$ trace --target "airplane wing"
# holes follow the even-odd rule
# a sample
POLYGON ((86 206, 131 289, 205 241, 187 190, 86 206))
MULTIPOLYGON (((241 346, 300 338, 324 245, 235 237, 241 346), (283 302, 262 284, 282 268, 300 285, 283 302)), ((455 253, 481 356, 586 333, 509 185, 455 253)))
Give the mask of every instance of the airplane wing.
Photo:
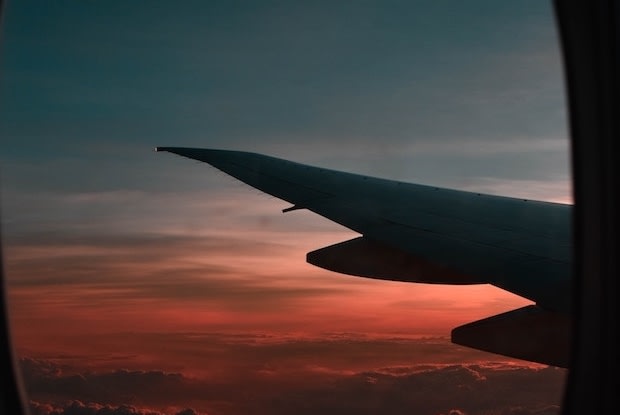
POLYGON ((571 248, 570 225, 572 207, 568 205, 474 193, 383 179, 310 166, 268 156, 247 152, 177 147, 158 147, 156 151, 165 151, 208 163, 255 188, 293 204, 283 211, 307 209, 359 233, 360 237, 308 253, 307 262, 337 272, 358 276, 399 281, 444 284, 492 284, 533 301, 534 305, 455 328, 452 334, 452 342, 496 353, 563 367, 568 365, 571 286, 571 248), (489 333, 503 334, 500 341, 489 333))

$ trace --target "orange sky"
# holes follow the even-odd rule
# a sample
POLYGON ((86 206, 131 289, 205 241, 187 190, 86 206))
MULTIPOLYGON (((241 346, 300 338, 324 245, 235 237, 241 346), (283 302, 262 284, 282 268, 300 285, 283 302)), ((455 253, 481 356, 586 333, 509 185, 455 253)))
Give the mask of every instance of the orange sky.
POLYGON ((238 189, 237 199, 216 198, 204 216, 177 215, 173 208, 170 217, 183 220, 154 224, 146 231, 113 229, 124 224, 94 224, 92 229, 72 229, 17 238, 7 246, 7 273, 9 280, 12 325, 18 350, 32 354, 113 352, 114 346, 95 346, 64 340, 75 337, 76 333, 113 335, 128 332, 221 332, 319 335, 333 331, 381 335, 448 336, 452 327, 525 305, 526 300, 489 285, 459 286, 415 284, 371 280, 332 273, 305 263, 305 252, 352 238, 355 234, 309 212, 278 213, 285 203, 245 194, 245 189, 238 189))
MULTIPOLYGON (((382 410, 391 406, 419 408, 424 394, 406 404, 381 395, 392 390, 410 389, 406 382, 420 382, 430 387, 438 376, 445 380, 447 389, 464 375, 474 386, 480 377, 501 376, 517 390, 528 389, 533 383, 542 398, 518 397, 512 393, 502 395, 501 407, 521 399, 534 407, 559 404, 564 371, 512 359, 451 344, 448 338, 453 327, 526 305, 529 301, 489 285, 455 286, 404 283, 357 278, 320 269, 305 262, 305 253, 358 235, 305 210, 282 214, 283 202, 238 187, 179 199, 179 195, 138 193, 90 194, 59 199, 49 205, 50 217, 69 206, 75 211, 96 209, 100 217, 62 227, 60 222, 8 236, 5 250, 13 340, 24 369, 26 387, 35 408, 48 415, 72 398, 100 409, 102 404, 117 405, 131 404, 175 414, 188 405, 202 414, 287 413, 298 410, 304 396, 324 387, 336 398, 327 405, 333 411, 341 405, 355 405, 382 410), (291 391, 285 408, 271 408, 276 390, 291 391), (353 397, 360 383, 374 385, 365 403, 353 397), (133 391, 129 399, 121 386, 117 393, 102 393, 126 383, 133 391), (250 402, 234 393, 240 389, 253 391, 250 402), (163 395, 151 391, 161 386, 170 392, 163 395), (80 389, 70 383, 75 377, 84 385, 80 389)), ((472 398, 455 395, 430 407, 469 405, 472 398)), ((480 395, 501 393, 490 389, 480 395)))

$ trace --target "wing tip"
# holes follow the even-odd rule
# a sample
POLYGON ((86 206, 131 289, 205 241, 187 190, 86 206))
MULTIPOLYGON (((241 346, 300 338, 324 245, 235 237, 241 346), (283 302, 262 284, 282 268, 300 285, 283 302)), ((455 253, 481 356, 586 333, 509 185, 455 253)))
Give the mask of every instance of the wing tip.
POLYGON ((156 152, 164 152, 169 151, 173 149, 173 147, 160 146, 156 146, 154 150, 156 152))
POLYGON ((189 157, 191 158, 191 154, 197 152, 204 152, 209 150, 207 149, 198 148, 184 147, 159 146, 155 146, 155 152, 168 152, 179 155, 189 157))
POLYGON ((217 167, 216 164, 220 164, 230 158, 235 158, 246 153, 227 150, 222 150, 207 148, 179 147, 158 146, 155 148, 155 152, 167 152, 191 159, 207 163, 217 167))

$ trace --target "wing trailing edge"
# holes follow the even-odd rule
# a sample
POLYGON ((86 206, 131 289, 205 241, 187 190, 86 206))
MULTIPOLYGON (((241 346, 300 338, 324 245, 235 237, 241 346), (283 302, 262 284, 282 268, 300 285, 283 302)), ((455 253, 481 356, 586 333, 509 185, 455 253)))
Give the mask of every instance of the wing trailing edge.
POLYGON ((426 260, 391 246, 363 237, 360 237, 316 250, 308 253, 306 259, 308 263, 332 271, 349 275, 378 279, 408 282, 444 284, 477 284, 490 282, 474 276, 465 275, 447 267, 426 260))
POLYGON ((569 349, 571 334, 571 318, 568 314, 549 311, 535 305, 531 305, 510 311, 460 326, 452 330, 451 339, 453 343, 489 352, 544 364, 567 368, 569 363, 569 349))

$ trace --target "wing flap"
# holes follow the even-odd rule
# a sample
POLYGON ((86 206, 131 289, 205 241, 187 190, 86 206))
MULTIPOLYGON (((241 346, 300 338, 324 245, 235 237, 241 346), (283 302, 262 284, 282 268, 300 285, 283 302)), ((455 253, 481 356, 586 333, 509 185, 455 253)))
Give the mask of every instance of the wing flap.
POLYGON ((470 276, 460 274, 456 271, 414 256, 396 248, 369 239, 364 236, 353 239, 313 251, 307 254, 307 262, 316 266, 336 272, 351 275, 377 279, 397 281, 440 284, 475 284, 488 283, 474 275, 470 276))
POLYGON ((452 342, 464 346, 525 360, 566 368, 569 362, 569 353, 571 320, 569 315, 546 310, 534 305, 525 307, 466 324, 452 330, 452 342))

